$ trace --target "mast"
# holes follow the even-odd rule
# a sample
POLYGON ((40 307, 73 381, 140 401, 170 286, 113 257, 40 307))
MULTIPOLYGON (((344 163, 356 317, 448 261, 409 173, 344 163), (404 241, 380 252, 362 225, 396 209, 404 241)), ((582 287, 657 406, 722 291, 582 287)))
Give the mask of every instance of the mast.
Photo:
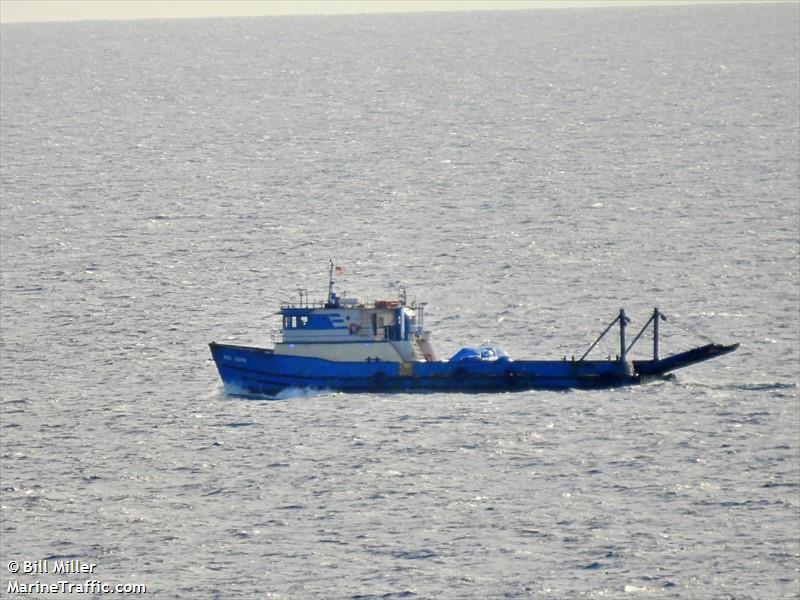
POLYGON ((660 312, 656 306, 653 313, 653 361, 659 361, 659 322, 661 318, 660 312))
POLYGON ((624 362, 626 359, 626 353, 625 332, 628 319, 627 318, 624 309, 620 309, 618 320, 619 320, 620 332, 620 361, 624 362))
POLYGON ((330 259, 329 276, 329 283, 328 296, 326 304, 326 308, 331 308, 337 306, 337 300, 336 295, 334 292, 334 277, 335 264, 333 259, 330 259))

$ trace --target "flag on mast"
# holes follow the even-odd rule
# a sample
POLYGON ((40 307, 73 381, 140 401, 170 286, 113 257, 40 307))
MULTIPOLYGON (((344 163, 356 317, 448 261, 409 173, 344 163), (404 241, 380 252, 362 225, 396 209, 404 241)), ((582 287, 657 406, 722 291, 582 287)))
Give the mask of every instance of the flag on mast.
POLYGON ((345 274, 348 270, 343 266, 336 266, 335 268, 335 272, 336 276, 345 274))

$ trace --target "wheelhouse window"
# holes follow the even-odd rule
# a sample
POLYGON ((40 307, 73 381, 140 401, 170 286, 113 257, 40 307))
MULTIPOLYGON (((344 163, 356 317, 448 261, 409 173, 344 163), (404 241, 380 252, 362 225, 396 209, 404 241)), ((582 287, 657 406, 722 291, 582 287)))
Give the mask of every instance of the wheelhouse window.
POLYGON ((309 315, 293 316, 289 316, 283 315, 283 328, 285 329, 306 328, 308 324, 309 320, 309 315))

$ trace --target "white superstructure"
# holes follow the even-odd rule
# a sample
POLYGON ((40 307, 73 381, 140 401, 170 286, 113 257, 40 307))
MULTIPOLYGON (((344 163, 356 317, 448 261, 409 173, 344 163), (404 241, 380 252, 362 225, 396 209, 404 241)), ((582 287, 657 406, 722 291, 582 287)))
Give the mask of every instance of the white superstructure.
POLYGON ((312 357, 335 361, 370 361, 375 360, 402 363, 432 361, 437 359, 430 340, 430 333, 423 330, 424 304, 407 305, 404 289, 397 300, 380 300, 367 304, 356 298, 340 298, 333 291, 333 277, 334 267, 332 262, 328 299, 325 303, 310 304, 301 292, 300 303, 283 304, 280 313, 282 317, 281 339, 275 344, 274 353, 284 355, 312 357))

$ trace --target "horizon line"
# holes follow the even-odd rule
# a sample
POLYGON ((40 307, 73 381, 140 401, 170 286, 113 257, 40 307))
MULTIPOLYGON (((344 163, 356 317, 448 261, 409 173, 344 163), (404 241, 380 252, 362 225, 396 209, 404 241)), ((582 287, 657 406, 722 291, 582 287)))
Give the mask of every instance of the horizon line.
POLYGON ((510 11, 553 9, 605 8, 738 4, 799 4, 798 0, 396 0, 340 0, 306 1, 277 0, 264 2, 253 0, 233 0, 225 2, 210 0, 118 0, 114 2, 99 3, 93 0, 40 0, 33 2, 26 0, 0 0, 0 24, 71 22, 160 20, 263 17, 278 16, 349 16, 371 14, 393 14, 510 11))

